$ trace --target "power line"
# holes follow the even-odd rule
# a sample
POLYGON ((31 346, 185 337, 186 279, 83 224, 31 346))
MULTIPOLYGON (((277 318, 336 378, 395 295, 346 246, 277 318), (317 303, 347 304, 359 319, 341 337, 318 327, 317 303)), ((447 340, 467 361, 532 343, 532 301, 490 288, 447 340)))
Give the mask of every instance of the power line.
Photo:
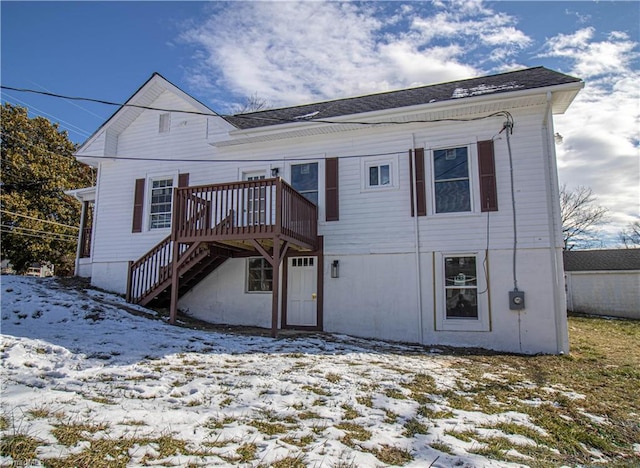
POLYGON ((41 219, 29 216, 0 209, 0 212, 3 213, 20 217, 24 218, 38 221, 55 225, 57 225, 78 230, 79 229, 77 226, 73 226, 60 223, 52 221, 46 220, 41 219))
MULTIPOLYGON (((102 120, 104 117, 93 112, 73 102, 69 101, 69 105, 70 104, 86 112, 87 113, 92 115, 102 120)), ((44 90, 48 92, 52 92, 50 90, 32 80, 30 80, 33 84, 44 90)))
POLYGON ((0 89, 6 89, 18 92, 31 93, 69 100, 77 100, 121 107, 130 107, 148 110, 198 115, 214 117, 230 117, 242 119, 287 123, 308 122, 347 125, 401 125, 417 123, 460 122, 479 120, 495 116, 504 116, 512 122, 511 114, 505 111, 499 111, 486 116, 471 118, 447 118, 428 120, 388 121, 380 122, 344 121, 340 121, 320 119, 291 119, 268 117, 262 117, 246 114, 226 115, 213 112, 207 112, 184 110, 162 108, 125 103, 120 103, 99 99, 84 97, 63 95, 61 94, 24 88, 20 88, 0 85, 0 89))
POLYGON ((0 232, 5 233, 19 235, 19 236, 34 237, 40 239, 57 240, 67 242, 77 242, 77 239, 71 240, 72 239, 67 239, 55 237, 47 237, 47 235, 38 235, 18 232, 14 232, 0 228, 0 232))
POLYGON ((57 236, 61 238, 78 239, 74 236, 68 235, 66 234, 47 231, 37 230, 23 227, 19 226, 13 226, 5 224, 0 225, 2 228, 9 229, 12 234, 14 230, 32 232, 49 235, 53 236, 57 236))
POLYGON ((30 109, 32 109, 42 114, 50 117, 65 125, 69 130, 78 134, 86 138, 90 136, 90 133, 66 121, 59 118, 54 115, 44 111, 34 106, 27 103, 27 102, 13 96, 5 92, 4 94, 13 100, 26 106, 30 109))

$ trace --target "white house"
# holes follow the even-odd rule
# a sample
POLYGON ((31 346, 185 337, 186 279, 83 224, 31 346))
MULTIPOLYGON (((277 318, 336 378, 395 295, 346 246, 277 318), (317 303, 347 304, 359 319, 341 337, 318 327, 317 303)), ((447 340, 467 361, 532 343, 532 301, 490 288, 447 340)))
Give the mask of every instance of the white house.
POLYGON ((513 72, 403 90, 231 116, 220 116, 156 73, 77 150, 76 158, 99 169, 96 187, 79 192, 80 199, 94 205, 89 246, 78 260, 78 274, 91 277, 93 285, 125 294, 131 302, 169 307, 172 322, 179 312, 216 323, 270 327, 274 335, 283 328, 319 330, 414 343, 478 347, 525 353, 560 353, 568 351, 564 281, 552 114, 563 113, 583 86, 582 80, 540 67, 513 72))

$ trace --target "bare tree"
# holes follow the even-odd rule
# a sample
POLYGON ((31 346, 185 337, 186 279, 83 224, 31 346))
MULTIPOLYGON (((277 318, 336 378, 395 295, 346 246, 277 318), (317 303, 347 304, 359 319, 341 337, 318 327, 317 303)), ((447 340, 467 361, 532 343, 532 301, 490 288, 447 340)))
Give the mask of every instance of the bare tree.
POLYGON ((633 222, 630 222, 627 227, 620 232, 619 236, 620 240, 626 248, 633 248, 640 247, 640 221, 637 220, 633 222))
POLYGON ((250 96, 246 97, 243 103, 237 105, 234 109, 234 114, 240 114, 259 111, 264 110, 270 107, 267 100, 264 98, 259 97, 257 92, 250 96))
POLYGON ((591 188, 583 186, 579 186, 571 190, 567 189, 566 185, 562 185, 560 192, 561 215, 564 249, 569 250, 576 248, 588 248, 598 241, 598 231, 597 227, 607 221, 607 216, 608 210, 604 207, 597 204, 597 200, 591 188))

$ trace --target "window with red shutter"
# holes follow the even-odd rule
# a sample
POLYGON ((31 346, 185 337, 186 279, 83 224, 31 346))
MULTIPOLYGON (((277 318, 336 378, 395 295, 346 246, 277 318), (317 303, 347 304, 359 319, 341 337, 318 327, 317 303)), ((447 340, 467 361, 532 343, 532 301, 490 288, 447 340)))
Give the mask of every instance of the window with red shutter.
POLYGON ((481 212, 494 211, 498 210, 494 150, 493 140, 487 140, 477 142, 479 175, 480 188, 481 208, 481 212))

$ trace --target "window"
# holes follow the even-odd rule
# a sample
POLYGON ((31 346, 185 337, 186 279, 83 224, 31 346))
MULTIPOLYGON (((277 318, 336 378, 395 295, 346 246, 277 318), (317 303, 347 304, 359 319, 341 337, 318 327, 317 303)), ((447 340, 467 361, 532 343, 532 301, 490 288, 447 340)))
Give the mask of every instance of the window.
POLYGON ((273 270, 271 265, 265 258, 249 258, 247 262, 247 292, 268 292, 272 291, 272 286, 273 270))
POLYGON ((397 158, 373 159, 362 160, 362 190, 375 190, 392 189, 398 187, 397 158))
POLYGON ((317 206, 318 204, 318 165, 317 161, 312 163, 300 164, 291 165, 291 186, 306 198, 317 206))
POLYGON ((166 179, 157 179, 151 181, 150 216, 149 229, 156 229, 171 228, 172 197, 173 187, 173 177, 166 179))
POLYGON ((444 257, 445 271, 445 290, 446 312, 446 319, 478 319, 477 282, 476 257, 472 256, 463 256, 459 257, 444 257))
POLYGON ((439 273, 435 275, 436 309, 436 331, 490 331, 491 325, 489 306, 489 290, 487 284, 486 271, 484 266, 486 258, 484 252, 468 252, 464 253, 436 253, 435 258, 439 273))
POLYGON ((161 113, 159 117, 159 133, 169 133, 170 129, 170 113, 161 113))
POLYGON ((471 191, 469 175, 469 156, 467 147, 452 148, 433 150, 433 173, 434 185, 435 213, 467 212, 471 211, 471 191))
POLYGON ((391 171, 391 166, 388 164, 382 164, 380 165, 370 165, 368 169, 369 169, 369 178, 368 183, 369 187, 382 186, 386 186, 390 185, 391 181, 390 177, 391 171))

